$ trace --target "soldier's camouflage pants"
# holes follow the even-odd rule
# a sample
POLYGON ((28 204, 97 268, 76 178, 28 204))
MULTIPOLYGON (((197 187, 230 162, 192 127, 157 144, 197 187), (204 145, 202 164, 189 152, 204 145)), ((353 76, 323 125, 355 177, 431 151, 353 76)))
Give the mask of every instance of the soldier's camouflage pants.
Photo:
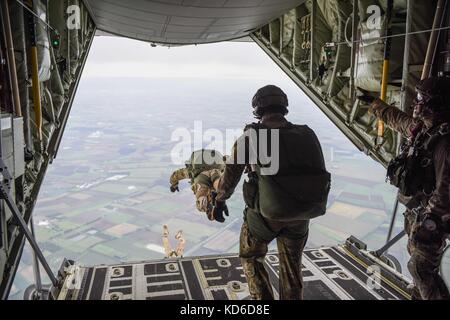
POLYGON ((450 300, 450 295, 447 287, 439 273, 440 264, 446 245, 446 235, 441 232, 432 233, 421 230, 421 226, 418 222, 416 214, 410 211, 404 213, 405 219, 405 230, 409 237, 408 244, 408 251, 410 255, 410 259, 408 263, 408 268, 414 280, 414 288, 412 294, 412 299, 419 300, 432 300, 441 299, 450 300))
POLYGON ((268 273, 264 267, 264 260, 268 250, 268 244, 276 238, 279 256, 279 277, 280 281, 279 290, 281 300, 299 300, 303 298, 303 281, 301 271, 301 258, 308 236, 309 221, 304 221, 292 223, 283 223, 265 220, 260 214, 246 208, 245 220, 242 226, 240 238, 240 258, 249 287, 249 289, 252 299, 257 300, 270 300, 274 299, 273 292, 268 273))

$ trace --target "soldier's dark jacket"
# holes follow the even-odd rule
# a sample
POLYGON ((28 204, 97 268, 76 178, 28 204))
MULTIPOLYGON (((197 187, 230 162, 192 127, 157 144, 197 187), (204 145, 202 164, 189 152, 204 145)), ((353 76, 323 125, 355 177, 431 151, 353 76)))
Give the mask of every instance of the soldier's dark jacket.
MULTIPOLYGON (((435 186, 431 178, 431 194, 417 192, 411 199, 418 198, 419 207, 413 208, 408 206, 405 214, 405 231, 409 238, 407 247, 410 257, 408 268, 414 280, 411 295, 413 300, 450 300, 450 293, 444 281, 439 273, 439 269, 449 231, 444 219, 450 215, 450 140, 449 135, 440 135, 436 143, 430 148, 433 168, 426 166, 426 175, 422 172, 417 172, 421 180, 429 180, 429 175, 434 174, 435 186), (438 222, 437 227, 430 228, 426 227, 427 216, 438 222), (420 206, 424 208, 423 212, 420 206)), ((424 123, 412 117, 392 106, 386 104, 380 100, 376 100, 372 105, 372 111, 389 126, 414 141, 426 136, 430 137, 434 136, 434 130, 444 127, 448 119, 439 119, 434 123, 424 123)), ((416 166, 417 171, 422 169, 416 166)))
MULTIPOLYGON (((245 169, 246 165, 238 163, 237 158, 237 148, 238 142, 236 142, 233 147, 232 151, 231 158, 235 162, 231 165, 226 165, 225 170, 221 177, 219 181, 218 189, 218 193, 216 199, 218 201, 225 201, 229 199, 233 193, 240 180, 245 169)), ((262 123, 264 125, 269 128, 281 128, 288 125, 289 123, 283 115, 275 114, 270 117, 266 117, 262 123)), ((242 135, 239 139, 243 139, 242 135)))
MULTIPOLYGON (((433 163, 434 167, 436 184, 435 189, 432 195, 427 197, 426 212, 433 215, 440 217, 450 213, 450 139, 446 138, 441 138, 434 147, 433 158, 433 163)), ((388 105, 380 100, 376 100, 373 105, 373 111, 377 117, 385 122, 391 128, 401 133, 406 137, 410 137, 417 134, 416 130, 425 130, 425 126, 421 121, 410 116, 397 108, 388 105)))
MULTIPOLYGON (((249 288, 252 299, 267 300, 274 298, 272 287, 267 270, 265 270, 263 262, 268 250, 268 244, 276 237, 280 263, 279 271, 280 287, 280 299, 303 299, 303 283, 301 271, 301 256, 308 237, 309 220, 282 222, 266 219, 256 210, 246 207, 244 214, 244 222, 241 229, 239 255, 249 288)), ((235 164, 227 164, 224 172, 219 180, 218 193, 216 200, 224 201, 230 198, 240 180, 246 166, 237 162, 238 143, 242 143, 243 135, 238 140, 233 148, 231 156, 235 164)), ((285 128, 291 124, 280 114, 272 114, 264 117, 260 124, 267 128, 285 128)), ((246 149, 250 146, 246 144, 246 149)))

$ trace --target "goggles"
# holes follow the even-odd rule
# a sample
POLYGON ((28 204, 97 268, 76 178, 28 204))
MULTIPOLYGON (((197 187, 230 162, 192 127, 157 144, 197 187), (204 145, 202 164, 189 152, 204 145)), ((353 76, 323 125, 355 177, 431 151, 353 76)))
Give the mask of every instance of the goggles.
POLYGON ((424 105, 429 99, 421 93, 419 92, 417 92, 417 94, 415 98, 413 103, 416 105, 424 105))

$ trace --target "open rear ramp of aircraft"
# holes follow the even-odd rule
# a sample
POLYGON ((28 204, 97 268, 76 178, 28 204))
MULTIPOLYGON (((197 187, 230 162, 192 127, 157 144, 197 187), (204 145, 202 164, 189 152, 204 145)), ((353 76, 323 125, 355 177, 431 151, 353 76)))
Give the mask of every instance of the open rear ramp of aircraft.
MULTIPOLYGON (((68 300, 151 300, 155 299, 172 300, 246 300, 250 299, 245 277, 239 258, 236 254, 215 256, 191 257, 172 260, 164 260, 89 267, 81 267, 65 261, 59 273, 64 277, 64 283, 57 299, 68 300)), ((305 250, 302 262, 302 268, 304 280, 304 299, 309 300, 404 300, 410 298, 407 288, 408 283, 397 270, 378 260, 366 250, 358 248, 358 244, 348 240, 346 245, 305 250)), ((278 283, 279 261, 277 252, 271 252, 266 256, 265 265, 274 289, 275 297, 278 298, 278 283)))

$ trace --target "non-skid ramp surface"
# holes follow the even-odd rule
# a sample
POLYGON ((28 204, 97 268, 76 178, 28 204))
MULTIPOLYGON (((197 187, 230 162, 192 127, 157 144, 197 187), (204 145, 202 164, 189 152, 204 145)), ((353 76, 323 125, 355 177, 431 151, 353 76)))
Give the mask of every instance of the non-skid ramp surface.
MULTIPOLYGON (((151 299, 204 300, 240 300, 249 299, 248 288, 238 255, 223 255, 144 262, 106 266, 84 267, 69 266, 64 285, 59 295, 59 299, 74 300, 125 300, 134 299, 147 300, 151 299)), ((405 292, 404 283, 397 283, 384 275, 389 272, 385 270, 384 266, 370 265, 342 246, 304 251, 302 266, 304 281, 304 298, 308 300, 368 300, 407 299, 409 295, 405 292)), ((277 252, 267 254, 265 262, 273 285, 276 299, 278 297, 278 277, 279 261, 277 252)))

